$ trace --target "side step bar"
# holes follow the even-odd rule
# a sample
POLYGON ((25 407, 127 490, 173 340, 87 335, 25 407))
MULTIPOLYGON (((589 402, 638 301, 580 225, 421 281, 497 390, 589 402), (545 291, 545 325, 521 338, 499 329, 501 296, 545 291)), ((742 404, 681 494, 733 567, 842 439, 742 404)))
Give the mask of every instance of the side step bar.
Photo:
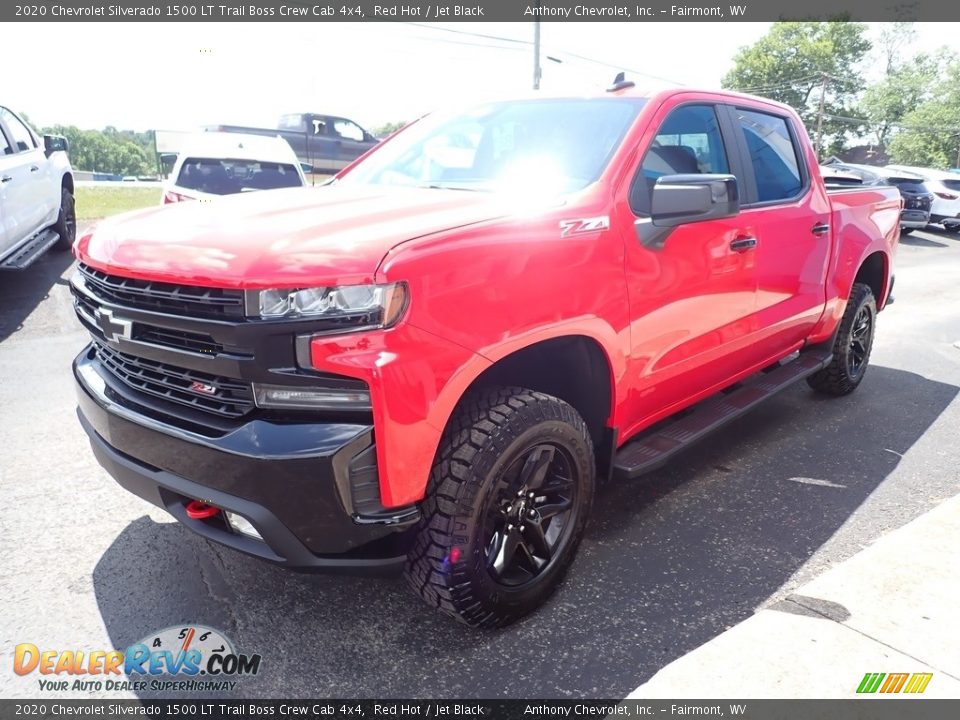
POLYGON ((680 452, 686 449, 713 431, 738 418, 782 390, 824 368, 833 359, 830 350, 817 348, 802 352, 793 360, 785 363, 771 371, 758 373, 748 378, 730 391, 716 395, 694 406, 688 413, 673 421, 668 421, 659 428, 628 443, 619 450, 615 458, 613 476, 618 479, 633 479, 661 467, 680 452))
POLYGON ((0 262, 0 270, 22 270, 31 265, 59 240, 58 232, 48 228, 35 235, 0 262))

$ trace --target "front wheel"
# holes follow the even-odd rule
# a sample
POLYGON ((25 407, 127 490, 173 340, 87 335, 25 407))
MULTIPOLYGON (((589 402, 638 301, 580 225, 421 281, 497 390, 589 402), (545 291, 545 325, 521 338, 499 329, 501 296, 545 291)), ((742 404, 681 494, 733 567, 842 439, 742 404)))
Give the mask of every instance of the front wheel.
POLYGON ((76 237, 76 230, 77 226, 74 196, 67 188, 63 188, 61 194, 61 205, 57 221, 53 227, 60 237, 53 247, 57 250, 64 251, 71 249, 76 237))
POLYGON ((914 230, 914 228, 901 228, 900 232, 901 236, 903 236, 911 234, 914 230))
POLYGON ((595 464, 591 438, 582 417, 566 402, 542 393, 515 387, 490 389, 470 396, 461 405, 446 429, 431 476, 422 518, 407 560, 406 577, 415 591, 430 604, 470 626, 495 627, 513 622, 541 605, 558 586, 573 559, 590 513, 595 483, 595 464))
POLYGON ((855 283, 837 333, 833 349, 833 357, 830 364, 807 379, 808 384, 814 389, 823 393, 838 396, 849 394, 858 387, 864 376, 872 349, 877 313, 875 297, 867 284, 855 283))

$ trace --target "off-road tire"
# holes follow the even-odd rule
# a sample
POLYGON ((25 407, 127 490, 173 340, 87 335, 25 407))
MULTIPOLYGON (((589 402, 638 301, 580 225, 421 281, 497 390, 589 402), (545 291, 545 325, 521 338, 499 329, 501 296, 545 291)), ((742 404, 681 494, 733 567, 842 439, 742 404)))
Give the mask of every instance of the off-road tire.
POLYGON ((539 607, 559 585, 576 552, 590 511, 595 485, 595 462, 591 438, 583 419, 568 403, 549 395, 517 387, 496 387, 469 394, 462 402, 447 425, 429 480, 428 489, 404 573, 413 590, 432 606, 470 626, 487 628, 507 625, 539 607), (556 552, 527 584, 512 588, 502 584, 489 557, 496 537, 487 538, 492 522, 505 523, 503 493, 518 465, 522 470, 530 460, 530 453, 543 452, 544 444, 551 447, 546 456, 563 458, 563 468, 573 476, 569 513, 559 527, 556 552))
POLYGON ((52 229, 58 233, 59 238, 52 248, 58 251, 66 251, 71 249, 75 239, 77 226, 74 195, 64 186, 61 193, 61 204, 58 218, 52 229))
POLYGON ((830 364, 807 379, 808 384, 816 391, 835 396, 847 395, 856 389, 864 377, 868 364, 875 332, 877 312, 875 299, 870 286, 857 282, 853 287, 834 342, 833 357, 830 364), (858 322, 863 319, 865 313, 869 318, 868 337, 864 342, 863 356, 858 366, 855 361, 857 351, 854 347, 854 336, 858 322))

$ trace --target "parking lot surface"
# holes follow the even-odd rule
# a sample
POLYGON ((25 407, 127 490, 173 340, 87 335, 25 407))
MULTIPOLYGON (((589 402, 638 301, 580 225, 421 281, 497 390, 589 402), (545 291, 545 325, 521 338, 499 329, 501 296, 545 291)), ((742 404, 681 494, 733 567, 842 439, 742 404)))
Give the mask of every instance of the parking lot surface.
MULTIPOLYGON (((881 315, 870 368, 860 390, 843 400, 818 398, 804 384, 793 387, 654 474, 602 490, 577 561, 560 591, 539 611, 507 629, 479 633, 433 613, 399 581, 294 574, 213 545, 173 523, 167 515, 120 489, 96 464, 76 417, 70 362, 87 341, 73 314, 66 280, 72 271, 70 256, 53 253, 25 272, 0 275, 0 504, 0 569, 5 597, 0 622, 0 697, 38 697, 37 674, 21 677, 11 672, 13 646, 27 642, 49 649, 119 649, 167 626, 193 622, 221 629, 242 652, 263 655, 262 671, 232 695, 242 697, 623 697, 662 668, 887 534, 960 492, 960 235, 931 230, 902 238, 897 261, 896 303, 881 315)), ((132 693, 102 693, 93 696, 125 697, 132 693)))

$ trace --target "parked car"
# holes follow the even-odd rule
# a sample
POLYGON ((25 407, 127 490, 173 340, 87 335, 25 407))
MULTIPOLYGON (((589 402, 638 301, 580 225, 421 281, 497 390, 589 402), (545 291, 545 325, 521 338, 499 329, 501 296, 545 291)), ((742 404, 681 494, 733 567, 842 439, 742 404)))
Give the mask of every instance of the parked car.
POLYGON ((10 109, 0 106, 0 270, 20 270, 29 266, 50 249, 66 250, 72 246, 76 232, 73 173, 67 154, 67 140, 60 136, 48 135, 40 136, 19 116, 10 109))
POLYGON ((206 129, 214 131, 283 137, 293 149, 300 161, 313 167, 316 173, 335 173, 343 169, 378 143, 378 139, 355 122, 346 118, 314 113, 292 113, 281 116, 276 128, 263 128, 229 125, 212 125, 206 129))
POLYGON ((301 165, 287 142, 281 138, 227 133, 199 133, 187 141, 177 157, 161 197, 161 205, 190 200, 208 200, 221 196, 253 191, 306 186, 307 182, 301 165))
POLYGON ((598 484, 639 476, 793 383, 805 379, 816 391, 840 397, 857 389, 867 369, 879 311, 890 301, 901 198, 895 187, 877 186, 826 190, 801 118, 785 104, 719 91, 669 90, 646 96, 623 81, 601 96, 537 97, 485 104, 466 112, 429 116, 395 135, 324 188, 188 204, 176 212, 152 210, 108 220, 75 245, 80 267, 72 282, 76 311, 92 340, 74 362, 82 424, 98 460, 120 484, 207 538, 283 566, 338 572, 405 573, 413 589, 433 607, 476 627, 505 625, 538 607, 559 584, 580 543, 598 484))
POLYGON ((928 189, 920 175, 905 171, 897 171, 871 166, 847 163, 833 163, 820 167, 827 182, 844 182, 838 174, 844 174, 859 181, 862 185, 893 185, 898 188, 903 198, 904 203, 900 218, 901 234, 909 234, 915 229, 924 229, 931 221, 931 209, 935 195, 928 189))
POLYGON ((960 230, 960 179, 953 173, 933 169, 899 165, 888 165, 886 169, 890 171, 913 173, 923 178, 924 184, 934 195, 931 211, 931 222, 942 225, 946 230, 953 232, 960 230))

